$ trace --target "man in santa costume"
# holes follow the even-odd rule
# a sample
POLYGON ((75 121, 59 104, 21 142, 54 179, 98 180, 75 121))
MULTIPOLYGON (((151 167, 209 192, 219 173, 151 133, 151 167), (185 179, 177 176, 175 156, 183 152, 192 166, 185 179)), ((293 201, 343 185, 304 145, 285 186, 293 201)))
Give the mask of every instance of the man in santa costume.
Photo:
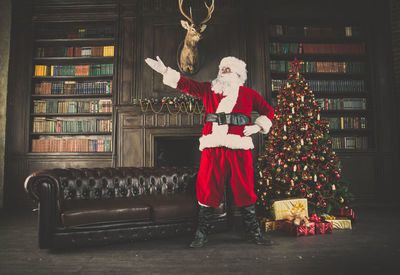
POLYGON ((246 63, 234 57, 226 57, 221 60, 217 78, 210 82, 202 83, 185 78, 172 68, 165 66, 157 55, 157 60, 146 58, 146 63, 153 69, 163 75, 163 83, 171 87, 202 99, 205 107, 205 114, 204 125, 199 148, 202 152, 201 161, 196 185, 199 210, 198 227, 190 247, 202 247, 207 241, 207 234, 210 228, 210 219, 214 209, 219 206, 223 197, 225 177, 231 172, 231 183, 235 204, 241 209, 245 226, 250 240, 257 244, 271 245, 272 241, 263 238, 259 224, 256 219, 254 204, 257 198, 254 189, 252 148, 254 148, 251 135, 260 132, 264 134, 268 133, 274 117, 273 109, 260 94, 250 88, 242 86, 247 78, 246 63), (251 124, 251 114, 253 110, 261 115, 251 124))

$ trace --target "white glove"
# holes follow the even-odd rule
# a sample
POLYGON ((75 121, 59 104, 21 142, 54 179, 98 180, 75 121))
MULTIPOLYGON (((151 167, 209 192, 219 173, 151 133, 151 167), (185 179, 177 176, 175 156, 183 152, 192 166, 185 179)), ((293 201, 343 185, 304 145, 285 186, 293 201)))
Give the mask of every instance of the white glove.
POLYGON ((253 134, 258 133, 261 129, 261 127, 257 125, 252 125, 248 126, 245 126, 243 132, 245 136, 249 136, 253 134))
POLYGON ((151 68, 159 73, 163 74, 167 71, 167 67, 164 64, 159 57, 158 55, 157 57, 157 61, 153 59, 149 58, 146 58, 145 61, 151 68))

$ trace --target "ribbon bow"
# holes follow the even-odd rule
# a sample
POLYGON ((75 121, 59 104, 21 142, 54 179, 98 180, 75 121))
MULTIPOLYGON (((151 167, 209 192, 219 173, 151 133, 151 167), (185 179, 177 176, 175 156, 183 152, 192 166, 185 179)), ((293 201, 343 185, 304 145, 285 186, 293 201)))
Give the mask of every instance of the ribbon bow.
POLYGON ((313 222, 319 223, 323 220, 319 217, 314 213, 315 214, 311 214, 313 215, 308 219, 313 222))
POLYGON ((299 226, 299 225, 304 224, 308 227, 309 226, 309 222, 308 218, 306 214, 304 214, 305 210, 305 209, 304 205, 299 202, 295 203, 290 211, 289 220, 292 221, 293 221, 294 225, 299 226))

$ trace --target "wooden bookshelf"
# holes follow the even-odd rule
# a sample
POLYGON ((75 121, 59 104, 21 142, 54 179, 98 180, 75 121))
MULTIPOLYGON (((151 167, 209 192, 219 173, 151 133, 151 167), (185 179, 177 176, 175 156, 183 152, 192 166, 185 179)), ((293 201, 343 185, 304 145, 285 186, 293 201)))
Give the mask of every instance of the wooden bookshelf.
POLYGON ((365 104, 367 108, 349 109, 342 106, 326 108, 321 108, 321 117, 329 119, 339 124, 331 127, 330 132, 335 150, 339 152, 368 152, 374 148, 374 133, 373 120, 371 114, 370 93, 371 89, 368 79, 368 59, 366 43, 366 37, 360 26, 337 23, 330 23, 315 25, 311 25, 304 22, 286 22, 277 20, 266 23, 266 59, 268 70, 267 79, 271 79, 271 87, 267 86, 272 97, 272 102, 276 104, 276 97, 279 92, 277 88, 279 81, 286 81, 288 73, 288 67, 286 62, 290 62, 295 58, 304 61, 302 73, 307 81, 314 82, 314 86, 321 85, 325 87, 324 89, 313 88, 313 84, 309 83, 316 100, 329 99, 340 105, 344 103, 338 101, 347 99, 347 104, 365 104), (318 66, 319 61, 333 66, 331 72, 319 71, 318 66), (335 71, 343 63, 343 72, 335 71), (345 128, 339 122, 347 118, 345 128), (352 143, 351 148, 344 145, 348 141, 352 143), (359 119, 363 118, 363 127, 361 127, 359 119), (324 85, 328 83, 336 85, 324 85))
POLYGON ((32 83, 30 97, 31 106, 29 140, 29 153, 34 154, 66 154, 109 155, 112 151, 112 102, 113 98, 112 85, 115 78, 115 28, 115 22, 89 22, 37 22, 34 27, 34 44, 32 64, 32 83), (90 125, 90 131, 82 130, 82 125, 90 125), (43 104, 45 113, 34 104, 43 104), (56 124, 57 130, 44 127, 55 127, 56 124))

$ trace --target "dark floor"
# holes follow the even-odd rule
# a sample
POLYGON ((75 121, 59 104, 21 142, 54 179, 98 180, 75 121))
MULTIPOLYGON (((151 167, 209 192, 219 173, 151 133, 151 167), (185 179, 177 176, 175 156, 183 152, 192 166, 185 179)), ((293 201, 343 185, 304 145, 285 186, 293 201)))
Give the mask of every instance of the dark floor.
POLYGON ((63 274, 67 273, 90 274, 244 274, 353 274, 400 274, 400 235, 399 204, 375 203, 371 204, 360 204, 356 207, 359 218, 353 225, 353 230, 337 231, 332 234, 297 238, 280 233, 272 233, 272 238, 276 241, 276 245, 269 247, 256 246, 243 241, 239 232, 231 231, 210 236, 210 241, 206 248, 194 250, 186 248, 191 236, 184 236, 163 240, 154 240, 141 242, 59 251, 39 250, 37 244, 36 213, 30 212, 8 213, 0 210, 0 274, 63 274))

